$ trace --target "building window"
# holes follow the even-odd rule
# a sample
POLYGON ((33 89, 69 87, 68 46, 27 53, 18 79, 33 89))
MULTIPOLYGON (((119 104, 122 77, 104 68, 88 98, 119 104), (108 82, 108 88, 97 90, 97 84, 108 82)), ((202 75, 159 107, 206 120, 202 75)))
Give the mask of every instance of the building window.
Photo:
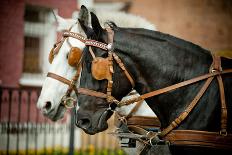
POLYGON ((24 19, 24 52, 23 69, 23 73, 21 78, 19 82, 22 86, 41 86, 49 67, 48 58, 48 54, 53 45, 56 40, 56 28, 54 23, 55 19, 51 9, 47 8, 32 6, 26 6, 25 8, 24 19))
POLYGON ((26 36, 24 38, 24 53, 23 68, 23 72, 26 73, 41 73, 41 69, 39 65, 39 55, 40 39, 38 37, 34 37, 26 36))

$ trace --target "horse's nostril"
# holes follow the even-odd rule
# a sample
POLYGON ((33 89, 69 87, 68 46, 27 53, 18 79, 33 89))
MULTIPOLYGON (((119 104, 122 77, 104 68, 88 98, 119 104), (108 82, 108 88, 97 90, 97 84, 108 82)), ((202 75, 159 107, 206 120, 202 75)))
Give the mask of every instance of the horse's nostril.
POLYGON ((78 126, 84 129, 87 129, 91 124, 90 120, 88 119, 82 119, 78 121, 78 126))
POLYGON ((45 110, 48 111, 50 110, 52 105, 50 101, 47 101, 44 107, 45 110))

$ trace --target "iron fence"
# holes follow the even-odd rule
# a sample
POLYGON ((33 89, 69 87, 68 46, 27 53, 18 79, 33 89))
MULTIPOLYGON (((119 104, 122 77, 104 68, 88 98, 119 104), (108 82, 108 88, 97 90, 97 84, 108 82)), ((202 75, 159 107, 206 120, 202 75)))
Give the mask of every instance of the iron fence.
MULTIPOLYGON (((38 151, 48 154, 49 152, 53 152, 58 143, 62 149, 63 144, 65 141, 63 136, 69 137, 70 132, 71 128, 70 123, 67 123, 67 120, 55 124, 46 118, 41 115, 39 111, 36 107, 36 103, 40 92, 40 88, 17 88, 1 87, 0 92, 0 130, 1 136, 0 146, 1 154, 38 154, 38 151)), ((72 141, 67 139, 67 142, 72 141)), ((69 138, 74 138, 74 136, 69 138)), ((73 145, 72 143, 68 145, 73 145)))
MULTIPOLYGON (((70 154, 124 154, 124 152, 120 150, 118 145, 118 141, 107 134, 108 131, 103 133, 98 134, 95 136, 86 135, 84 132, 75 127, 74 122, 74 117, 70 114, 74 112, 72 110, 66 115, 64 119, 55 123, 44 117, 36 107, 36 103, 41 90, 40 88, 18 88, 0 87, 0 154, 70 154)), ((110 126, 112 126, 112 121, 110 121, 110 126)))

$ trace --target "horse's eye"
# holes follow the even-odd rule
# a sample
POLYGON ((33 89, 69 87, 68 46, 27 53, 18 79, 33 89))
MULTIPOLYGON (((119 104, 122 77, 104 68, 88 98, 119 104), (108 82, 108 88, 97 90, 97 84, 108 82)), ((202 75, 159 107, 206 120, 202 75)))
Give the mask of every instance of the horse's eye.
POLYGON ((68 59, 69 53, 66 54, 66 59, 68 59))
POLYGON ((101 57, 105 58, 108 57, 108 53, 106 51, 101 57))

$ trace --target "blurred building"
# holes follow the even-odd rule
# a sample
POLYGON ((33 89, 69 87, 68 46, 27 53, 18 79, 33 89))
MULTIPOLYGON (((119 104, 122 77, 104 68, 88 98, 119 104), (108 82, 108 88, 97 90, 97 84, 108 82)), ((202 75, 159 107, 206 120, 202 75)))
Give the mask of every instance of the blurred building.
POLYGON ((111 11, 114 10, 120 10, 135 14, 144 17, 156 25, 157 29, 162 32, 174 35, 197 44, 207 49, 215 51, 222 50, 232 50, 232 19, 232 2, 229 0, 194 0, 196 1, 188 0, 142 0, 87 0, 19 0, 5 0, 0 2, 1 3, 0 10, 1 29, 0 48, 0 79, 1 85, 8 86, 41 86, 42 82, 42 78, 46 74, 48 66, 47 56, 49 51, 56 39, 55 25, 53 24, 54 18, 51 11, 56 9, 60 15, 67 18, 71 18, 74 11, 78 10, 78 4, 85 4, 89 9, 96 10, 102 9, 111 11))
MULTIPOLYGON (((232 0, 139 0, 0 0, 0 86, 9 87, 17 87, 17 91, 16 95, 11 93, 7 95, 1 92, 0 117, 0 126, 2 122, 9 128, 9 122, 19 122, 26 123, 26 125, 22 124, 22 127, 33 129, 33 123, 37 124, 46 121, 38 115, 38 110, 36 110, 36 94, 27 91, 29 95, 21 92, 21 88, 32 87, 40 88, 48 70, 48 54, 51 48, 57 39, 56 25, 54 23, 55 19, 52 12, 53 10, 58 11, 59 15, 65 18, 71 18, 82 4, 86 5, 88 9, 94 11, 99 10, 103 10, 113 11, 118 10, 131 13, 145 18, 154 24, 158 31, 164 32, 192 42, 212 51, 222 51, 224 50, 232 52, 232 0), (18 108, 12 108, 10 103, 20 105, 22 112, 19 113, 18 108), (17 98, 22 97, 22 101, 17 98)), ((89 139, 82 143, 87 145, 90 140, 95 144, 101 145, 102 141, 82 137, 82 139, 89 139)), ((0 145, 7 148, 10 142, 9 135, 5 135, 6 144, 2 139, 0 145)), ((59 141, 64 142, 62 135, 59 141)), ((17 142, 18 138, 11 141, 17 142)))
POLYGON ((39 78, 36 78, 40 76, 48 70, 45 68, 47 61, 47 55, 51 46, 55 42, 56 36, 55 25, 53 24, 54 20, 52 13, 52 9, 58 10, 60 15, 64 17, 71 17, 73 11, 77 10, 77 0, 9 0, 5 0, 0 2, 0 18, 1 22, 0 31, 1 38, 0 39, 0 75, 1 85, 6 86, 17 86, 22 85, 31 86, 29 85, 36 86, 41 85, 41 81, 35 81, 39 78))

